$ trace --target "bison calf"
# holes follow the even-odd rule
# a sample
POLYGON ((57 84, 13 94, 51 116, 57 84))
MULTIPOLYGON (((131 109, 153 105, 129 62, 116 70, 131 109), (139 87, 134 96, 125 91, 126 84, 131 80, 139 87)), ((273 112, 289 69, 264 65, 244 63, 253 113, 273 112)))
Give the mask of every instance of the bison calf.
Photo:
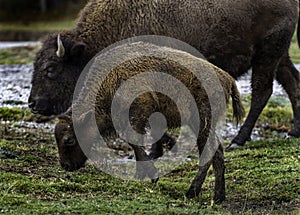
MULTIPOLYGON (((103 138, 113 138, 119 136, 113 124, 112 107, 113 100, 123 83, 128 83, 127 87, 122 88, 122 94, 120 102, 117 106, 117 112, 123 110, 129 94, 140 87, 148 89, 148 91, 137 96, 130 105, 129 118, 131 127, 140 134, 145 134, 145 128, 151 127, 151 135, 156 136, 155 130, 160 124, 151 124, 148 119, 155 113, 162 113, 166 120, 167 128, 178 128, 190 121, 191 130, 197 135, 197 143, 200 157, 207 145, 212 149, 211 157, 204 163, 199 162, 199 170, 186 196, 190 198, 198 195, 210 165, 212 164, 216 173, 215 195, 214 199, 220 202, 225 199, 224 165, 223 150, 215 135, 215 129, 217 122, 224 112, 222 108, 221 99, 215 107, 211 106, 208 90, 211 90, 213 95, 222 95, 225 106, 231 95, 234 115, 239 121, 244 113, 235 81, 230 75, 206 61, 195 57, 187 53, 168 48, 141 42, 137 42, 130 45, 124 45, 114 48, 112 53, 99 57, 107 61, 112 59, 106 59, 118 53, 125 53, 130 56, 133 52, 141 54, 123 62, 111 70, 104 79, 101 73, 93 76, 94 84, 86 84, 90 90, 86 92, 82 92, 73 105, 60 119, 55 128, 55 135, 58 147, 61 166, 67 170, 75 170, 83 166, 89 155, 83 152, 90 151, 92 139, 100 133, 103 138), (94 107, 88 107, 86 112, 77 117, 72 117, 75 106, 86 105, 93 95, 96 96, 94 107), (199 74, 208 74, 216 79, 207 78, 200 80, 196 74, 189 70, 186 66, 196 67, 199 74), (157 79, 164 76, 175 78, 166 83, 155 85, 157 79), (177 80, 184 85, 193 99, 188 99, 189 95, 178 89, 178 84, 177 80), (162 86, 166 93, 175 92, 176 98, 172 98, 157 91, 162 86), (94 115, 97 123, 96 128, 90 125, 94 115), (210 89, 205 89, 203 83, 211 82, 210 89), (75 135, 74 128, 75 123, 80 134, 76 133, 78 140, 75 135), (217 89, 216 83, 220 83, 220 93, 217 89), (196 107, 196 113, 192 108, 194 100, 196 107), (149 51, 154 55, 146 56, 149 51)), ((128 143, 134 150, 136 160, 149 162, 136 162, 137 178, 143 178, 147 176, 155 180, 158 173, 150 156, 144 151, 144 147, 140 144, 128 143)), ((152 153, 157 154, 156 150, 161 150, 160 140, 152 145, 152 153)), ((126 132, 127 125, 123 128, 126 132)))

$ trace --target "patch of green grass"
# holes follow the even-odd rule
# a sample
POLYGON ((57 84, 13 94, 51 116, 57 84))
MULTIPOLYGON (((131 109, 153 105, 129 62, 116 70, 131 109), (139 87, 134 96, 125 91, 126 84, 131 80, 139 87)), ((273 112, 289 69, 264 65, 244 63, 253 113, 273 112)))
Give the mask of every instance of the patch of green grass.
MULTIPOLYGON (((288 99, 283 97, 271 97, 263 111, 259 117, 257 124, 266 124, 271 125, 275 128, 276 127, 286 126, 287 128, 291 128, 292 124, 293 116, 292 108, 290 103, 288 99)), ((251 101, 251 97, 246 95, 241 98, 246 113, 245 118, 249 112, 250 108, 251 101)), ((226 113, 226 117, 229 119, 233 118, 231 102, 228 106, 226 113)))
POLYGON ((18 155, 15 159, 0 159, 0 213, 9 214, 153 214, 289 214, 297 214, 300 209, 300 185, 299 181, 300 165, 299 161, 300 157, 299 139, 272 139, 248 143, 244 148, 225 153, 226 161, 226 184, 227 200, 221 205, 212 204, 214 181, 214 176, 210 169, 200 196, 192 200, 186 199, 184 195, 197 171, 197 159, 182 164, 173 171, 159 180, 157 184, 152 184, 150 180, 142 182, 122 180, 103 173, 94 166, 89 165, 75 172, 66 172, 59 166, 57 151, 52 133, 40 133, 36 131, 24 131, 10 127, 6 128, 0 124, 0 149, 4 148, 18 155))
MULTIPOLYGON (((232 196, 232 202, 244 202, 245 207, 253 208, 253 213, 258 208, 267 208, 274 214, 278 214, 278 210, 284 214, 291 213, 291 211, 285 211, 283 202, 290 202, 295 214, 300 211, 300 200, 299 196, 300 188, 299 177, 298 177, 300 169, 299 158, 299 140, 270 139, 270 140, 259 141, 250 143, 247 147, 233 152, 227 153, 227 157, 231 163, 235 163, 231 165, 227 164, 227 174, 226 178, 227 182, 227 189, 237 193, 232 196), (249 188, 253 188, 250 192, 249 188), (240 196, 243 192, 244 194, 240 196)), ((264 210, 266 214, 268 210, 264 210)))
POLYGON ((34 62, 35 56, 37 49, 36 49, 25 47, 26 48, 10 49, 0 49, 0 66, 1 64, 5 65, 22 64, 30 64, 34 62))
POLYGON ((14 121, 22 120, 26 119, 32 116, 32 114, 29 109, 14 108, 0 107, 0 120, 16 120, 14 121))
POLYGON ((267 106, 263 111, 259 118, 260 121, 265 123, 281 125, 291 126, 291 124, 293 117, 292 109, 290 105, 289 106, 281 107, 280 106, 274 107, 267 106))
POLYGON ((4 103, 2 104, 13 105, 20 105, 25 104, 25 103, 21 101, 11 100, 6 100, 2 102, 4 103))

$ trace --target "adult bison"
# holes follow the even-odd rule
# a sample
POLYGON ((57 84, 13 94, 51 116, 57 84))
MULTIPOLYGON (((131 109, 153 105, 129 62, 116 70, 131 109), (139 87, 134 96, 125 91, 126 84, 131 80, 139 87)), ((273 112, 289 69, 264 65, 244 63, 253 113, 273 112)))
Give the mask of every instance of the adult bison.
POLYGON ((275 77, 288 94, 291 102, 294 114, 294 128, 289 132, 292 136, 300 137, 300 80, 299 73, 290 61, 288 54, 288 48, 298 20, 298 14, 299 0, 239 0, 202 0, 159 0, 155 1, 139 0, 129 1, 109 0, 91 0, 82 11, 75 29, 60 33, 60 37, 56 34, 50 36, 45 40, 42 49, 38 52, 34 66, 31 94, 29 98, 29 106, 33 112, 45 115, 58 114, 65 111, 71 105, 74 88, 77 80, 81 72, 90 59, 97 53, 106 47, 120 40, 138 35, 162 35, 176 38, 193 46, 197 49, 211 62, 237 78, 252 68, 252 98, 250 111, 245 122, 237 135, 232 141, 232 147, 242 145, 249 139, 256 121, 272 93, 272 85, 275 77))

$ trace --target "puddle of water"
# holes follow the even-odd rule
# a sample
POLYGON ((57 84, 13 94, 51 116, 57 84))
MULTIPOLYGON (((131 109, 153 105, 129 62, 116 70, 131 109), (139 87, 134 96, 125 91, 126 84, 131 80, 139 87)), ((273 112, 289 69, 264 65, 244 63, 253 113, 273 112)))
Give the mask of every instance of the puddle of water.
POLYGON ((27 107, 27 101, 29 96, 31 85, 31 77, 33 66, 31 65, 16 65, 10 66, 4 65, 0 65, 0 106, 11 107, 27 107))
POLYGON ((12 122, 10 121, 0 121, 0 126, 5 126, 6 124, 10 126, 12 126, 14 130, 16 130, 20 132, 30 130, 36 130, 36 133, 41 133, 52 134, 54 130, 55 125, 53 122, 49 123, 40 123, 32 122, 18 121, 14 121, 14 123, 13 125, 9 125, 12 122))
POLYGON ((0 49, 14 48, 25 47, 35 47, 41 45, 41 43, 39 42, 33 42, 30 41, 26 42, 0 42, 0 49))
MULTIPOLYGON (((236 81, 237 85, 239 91, 242 96, 245 95, 250 95, 251 93, 251 75, 252 71, 250 69, 249 73, 241 77, 236 81)), ((287 97, 287 95, 286 93, 280 84, 275 80, 273 83, 273 92, 272 96, 276 96, 287 97)))

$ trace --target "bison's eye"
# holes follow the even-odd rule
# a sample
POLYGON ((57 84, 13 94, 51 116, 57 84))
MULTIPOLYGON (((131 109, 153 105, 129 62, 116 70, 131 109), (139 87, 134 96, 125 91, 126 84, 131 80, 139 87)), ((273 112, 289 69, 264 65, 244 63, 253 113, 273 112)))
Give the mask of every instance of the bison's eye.
POLYGON ((48 67, 50 68, 47 68, 47 76, 51 79, 55 79, 56 78, 58 74, 56 70, 52 67, 48 67))

